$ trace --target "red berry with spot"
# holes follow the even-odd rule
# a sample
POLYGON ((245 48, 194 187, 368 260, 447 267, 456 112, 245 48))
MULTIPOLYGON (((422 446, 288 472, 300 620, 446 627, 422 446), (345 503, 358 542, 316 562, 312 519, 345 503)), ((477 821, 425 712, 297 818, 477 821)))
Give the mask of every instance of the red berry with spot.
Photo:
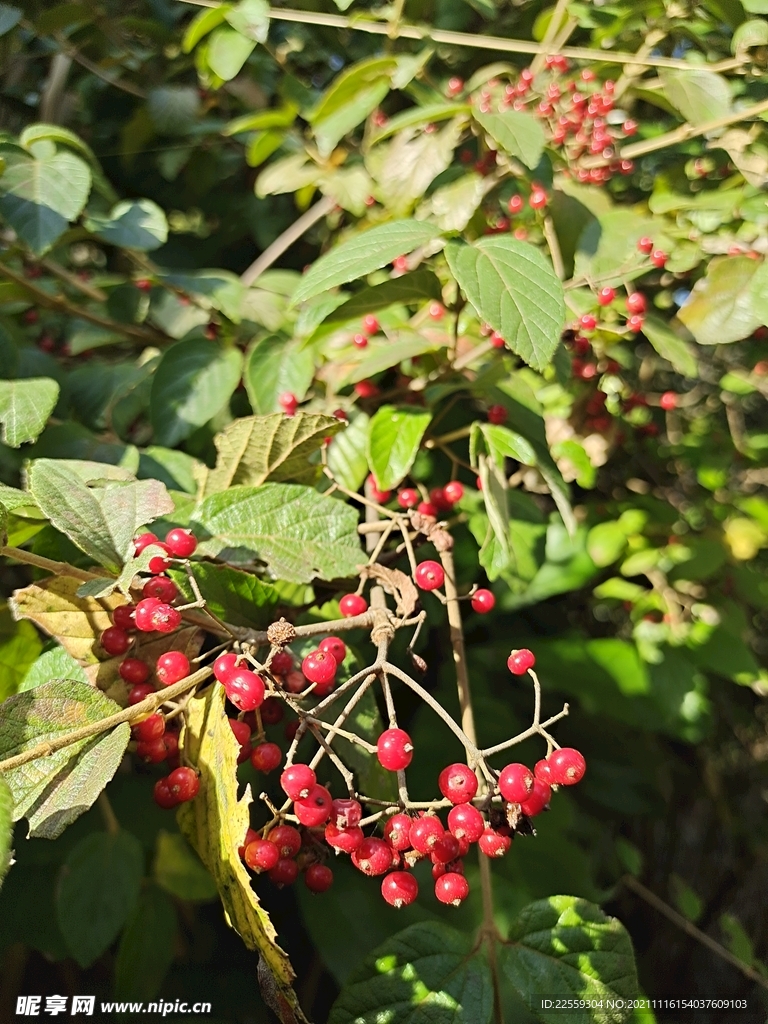
POLYGON ((269 833, 268 837, 269 841, 275 844, 278 848, 281 858, 294 858, 300 849, 302 840, 300 832, 292 826, 288 825, 278 825, 269 833))
POLYGON ((669 255, 660 249, 656 249, 651 255, 650 259, 652 264, 658 268, 663 268, 669 259, 669 255))
POLYGON ((172 555, 178 558, 188 558, 193 554, 197 547, 197 539, 190 531, 180 528, 174 528, 166 535, 165 544, 172 555))
POLYGON ((443 585, 445 577, 443 568, 439 563, 433 560, 428 560, 417 565, 414 575, 415 582, 419 588, 429 592, 437 589, 443 585))
POLYGON ((449 811, 447 820, 449 831, 459 840, 465 839, 470 843, 477 842, 485 831, 486 825, 482 813, 470 803, 456 805, 449 811))
POLYGON ((158 679, 164 686, 169 686, 187 677, 191 672, 191 666, 188 657, 180 651, 170 651, 159 656, 155 671, 158 679))
POLYGON ((616 294, 615 289, 605 286, 598 293, 598 303, 602 306, 608 306, 614 301, 616 294))
POLYGON ((327 651, 319 650, 311 651, 302 661, 302 671, 305 677, 311 682, 322 685, 326 685, 334 681, 338 666, 335 657, 327 651))
POLYGON ((270 871, 275 867, 280 859, 280 852, 277 846, 271 841, 257 838, 245 846, 243 858, 247 866, 256 872, 270 871))
POLYGON ((667 391, 661 395, 659 402, 661 408, 666 411, 671 411, 675 409, 677 405, 677 401, 678 397, 676 393, 671 391, 667 391))
POLYGON ((488 420, 491 424, 500 425, 506 421, 507 417, 507 412, 504 406, 500 405, 491 405, 488 410, 488 420))
POLYGON ((346 594, 339 602, 341 613, 343 617, 353 617, 362 614, 368 610, 368 602, 362 595, 356 594, 346 594))
POLYGON ((177 806, 178 802, 175 795, 171 791, 169 787, 167 778, 164 777, 156 781, 153 792, 153 797, 156 804, 163 809, 171 809, 177 806))
POLYGON ((121 677, 128 683, 133 685, 143 683, 149 678, 149 666, 144 662, 136 658, 126 658, 119 666, 118 671, 121 677))
POLYGON ((444 833, 444 829, 439 819, 434 816, 425 816, 412 821, 409 832, 410 845, 418 852, 426 855, 430 853, 435 843, 444 833))
POLYGON ((182 766, 171 772, 168 777, 168 788, 174 795, 179 803, 187 802, 193 799, 199 791, 200 785, 199 778, 195 771, 189 767, 182 766))
POLYGON ((510 835, 504 835, 491 828, 486 828, 478 840, 478 845, 481 851, 487 856, 491 858, 496 858, 504 856, 510 848, 512 841, 510 835))
POLYGON ((268 876, 273 883, 279 886, 292 885, 298 876, 298 866, 295 860, 285 858, 281 858, 273 868, 268 872, 268 876))
POLYGON ((149 683, 141 683, 133 686, 129 692, 128 697, 128 705, 133 706, 140 703, 154 691, 154 687, 149 683))
POLYGON ((478 782, 474 772, 465 764, 455 763, 442 770, 438 779, 438 784, 441 794, 455 805, 467 803, 473 799, 477 792, 478 782))
POLYGON ((403 730, 396 728, 392 728, 382 733, 379 737, 377 743, 377 754, 379 761, 384 768, 391 771, 397 771, 405 769, 411 762, 413 755, 413 747, 410 736, 403 730))
POLYGON ((323 639, 319 645, 319 650, 331 654, 338 665, 342 664, 346 656, 346 647, 344 643, 340 638, 334 636, 330 636, 323 639))
POLYGON ((362 818, 362 807, 358 800, 350 798, 337 798, 332 801, 332 806, 331 819, 338 828, 342 829, 358 825, 362 818))
POLYGON ((259 744, 252 749, 250 753, 251 763, 254 769, 265 774, 272 771, 278 767, 282 761, 283 754, 278 744, 268 742, 259 744))
POLYGON ((158 575, 147 581, 142 588, 142 594, 144 598, 155 598, 164 603, 170 603, 178 597, 179 593, 178 588, 174 582, 166 576, 158 575))
POLYGON ((384 840, 373 837, 364 840, 357 850, 352 853, 351 858, 353 865, 364 874, 370 876, 375 876, 383 874, 390 869, 392 862, 392 849, 384 840))
POLYGON ((333 872, 327 865, 319 863, 315 863, 307 867, 304 876, 305 884, 312 893, 319 894, 327 891, 331 886, 333 882, 333 872))
POLYGON ((381 892, 384 899, 389 905, 398 909, 411 904, 418 898, 418 882, 411 873, 403 871, 392 871, 384 877, 381 884, 381 892))
POLYGON ((397 494, 397 501, 401 508, 406 509, 410 509, 415 507, 419 504, 420 498, 419 492, 413 488, 404 488, 397 494))
POLYGON ((242 763, 250 757, 251 753, 251 738, 252 732, 251 728, 246 722, 239 720, 230 718, 228 720, 233 733, 240 747, 240 752, 238 756, 238 763, 242 763))
POLYGON ((403 851, 409 849, 411 845, 410 838, 410 829, 413 822, 411 818, 405 813, 397 813, 387 820, 383 830, 386 839, 395 851, 403 851))
POLYGON ((274 655, 270 664, 270 668, 273 674, 284 675, 291 671, 294 667, 293 656, 287 651, 281 650, 274 655))
POLYGON ((646 312, 646 299, 642 292, 632 292, 627 296, 626 303, 627 311, 633 314, 642 313, 646 312))
POLYGON ((265 688, 264 683, 260 676, 247 669, 240 668, 230 676, 223 685, 228 699, 241 711, 252 711, 259 707, 263 702, 265 694, 265 688))
POLYGON ((150 632, 154 630, 152 615, 156 607, 163 603, 157 598, 144 598, 137 603, 134 615, 135 628, 143 632, 150 632))
POLYGON ((534 774, 535 778, 547 783, 551 785, 554 781, 551 776, 551 767, 549 759, 542 759, 535 764, 534 769, 534 774))
POLYGON ((135 537, 133 542, 134 546, 134 556, 137 557, 144 550, 152 544, 159 544, 159 539, 153 532, 146 532, 135 537))
POLYGON ((583 314, 579 319, 579 325, 582 330, 593 330, 597 324, 597 318, 592 314, 583 314))
POLYGON ((471 606, 474 611, 479 614, 487 614, 495 607, 495 596, 489 589, 479 588, 471 598, 471 606))
POLYGON ((446 864, 454 860, 459 856, 460 846, 457 838, 447 831, 434 843, 431 852, 431 857, 434 863, 439 863, 446 864))
POLYGON ((325 833, 325 839, 329 846, 338 851, 351 854, 358 849, 364 840, 365 836, 361 828, 357 825, 340 828, 332 822, 326 824, 325 833))
POLYGON ((529 649, 520 649, 512 651, 507 661, 508 668, 511 673, 517 675, 523 675, 535 665, 535 657, 529 649))
POLYGON ((313 789, 317 782, 315 771, 305 764, 300 763, 291 765, 284 770, 281 776, 280 783, 283 790, 289 798, 294 801, 306 798, 313 789))
POLYGON ((218 656, 213 663, 213 672, 216 679, 224 684, 238 669, 237 663, 238 659, 238 655, 232 652, 228 652, 218 656))
POLYGON ((168 752, 165 741, 165 736, 159 738, 147 741, 138 741, 136 747, 136 756, 147 764, 158 764, 165 760, 168 756, 168 752))
POLYGON ((117 627, 124 630, 129 631, 136 628, 134 619, 135 607, 133 604, 127 604, 115 608, 112 614, 113 624, 117 627))
POLYGON ((163 633, 170 633, 175 631, 181 625, 182 617, 180 612, 169 604, 162 602, 155 606, 150 615, 150 620, 153 630, 163 633))
POLYGON ((548 783, 534 777, 533 789, 527 800, 521 803, 521 809, 526 816, 532 817, 540 813, 546 808, 549 803, 551 796, 551 789, 548 783))
POLYGON ((650 254, 653 249, 653 240, 647 236, 643 236, 638 240, 637 247, 640 252, 647 255, 650 254))
POLYGON ((146 742, 161 738, 165 731, 165 721, 162 715, 155 713, 135 724, 132 728, 133 736, 140 741, 146 742))
POLYGON ((572 785, 578 783, 583 777, 586 771, 586 763, 582 754, 574 748, 560 748, 552 753, 549 759, 551 779, 554 783, 565 785, 572 785))
POLYGON ((444 498, 449 505, 454 505, 461 500, 464 494, 464 488, 461 482, 455 480, 447 483, 443 489, 444 498))
POLYGON ((437 879, 435 886, 435 894, 440 903, 456 906, 460 905, 469 893, 469 885, 464 876, 455 872, 448 872, 437 879))
POLYGON ((500 774, 498 784, 502 798, 511 803, 522 803, 531 795, 534 785, 534 775, 526 765, 514 763, 504 767, 500 774))

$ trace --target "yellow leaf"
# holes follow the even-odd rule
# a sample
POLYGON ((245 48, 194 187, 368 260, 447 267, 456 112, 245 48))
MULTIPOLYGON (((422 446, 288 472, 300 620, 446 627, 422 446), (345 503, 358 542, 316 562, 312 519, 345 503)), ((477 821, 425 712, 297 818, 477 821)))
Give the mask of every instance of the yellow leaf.
POLYGON ((726 542, 731 551, 733 557, 741 561, 747 561, 755 558, 759 550, 768 543, 768 535, 757 523, 750 519, 743 517, 734 517, 726 524, 724 533, 726 542))
POLYGON ((239 747, 225 715, 225 694, 220 684, 213 684, 203 695, 193 698, 187 706, 187 720, 184 742, 185 756, 200 772, 200 792, 194 800, 182 806, 177 814, 180 828, 216 882, 228 922, 241 937, 247 947, 260 952, 259 981, 264 999, 284 1024, 307 1024, 293 989, 294 973, 288 957, 278 945, 276 931, 251 886, 251 878, 237 852, 249 826, 249 807, 252 799, 249 785, 238 801, 236 772, 239 747))

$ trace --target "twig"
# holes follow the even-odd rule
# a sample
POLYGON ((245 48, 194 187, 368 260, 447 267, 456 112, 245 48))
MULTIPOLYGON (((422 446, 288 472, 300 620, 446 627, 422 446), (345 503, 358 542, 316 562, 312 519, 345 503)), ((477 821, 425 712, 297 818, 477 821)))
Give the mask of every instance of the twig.
POLYGON ((482 756, 486 758, 518 744, 531 737, 538 734, 547 736, 545 730, 551 725, 567 716, 569 712, 569 706, 566 702, 563 707, 562 711, 552 717, 539 726, 533 725, 528 729, 508 740, 494 746, 481 751, 482 756))
POLYGON ((534 74, 538 74, 544 66, 546 57, 559 32, 562 22, 566 18, 570 0, 558 0, 552 13, 545 34, 541 41, 542 47, 548 48, 539 52, 531 63, 530 69, 534 74))
POLYGON ((85 582, 100 579, 115 579, 112 575, 105 570, 98 572, 94 572, 77 568, 66 563, 53 560, 19 548, 5 546, 0 549, 0 555, 41 569, 54 575, 68 576, 85 582))
POLYGON ((99 795, 97 799, 98 806, 103 818, 106 830, 109 835, 114 836, 120 832, 120 825, 107 795, 103 790, 99 795))
POLYGON ((268 269, 285 251, 316 223, 332 211, 336 204, 334 199, 324 196, 276 238, 264 251, 241 275, 240 280, 246 286, 252 285, 264 271, 268 269))
POLYGON ((543 220, 543 231, 545 240, 549 249, 554 271, 560 280, 565 280, 566 274, 562 255, 553 220, 550 216, 545 216, 543 220))
POLYGON ((51 259, 47 258, 40 260, 40 265, 50 273, 94 301, 101 302, 106 302, 108 297, 103 290, 92 285, 86 281, 81 280, 77 275, 70 272, 51 259))

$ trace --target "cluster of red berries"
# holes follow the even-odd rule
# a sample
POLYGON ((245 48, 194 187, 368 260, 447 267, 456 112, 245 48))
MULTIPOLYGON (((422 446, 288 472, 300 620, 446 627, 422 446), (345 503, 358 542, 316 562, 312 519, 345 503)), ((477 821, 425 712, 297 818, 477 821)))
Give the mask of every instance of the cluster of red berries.
MULTIPOLYGON (((416 488, 410 487, 401 488, 397 493, 396 500, 400 508, 404 510, 416 509, 420 514, 437 518, 441 512, 449 513, 464 495, 464 488, 460 481, 454 480, 441 487, 435 487, 430 490, 428 497, 424 497, 416 488)), ((383 490, 378 487, 375 477, 371 473, 367 480, 371 498, 381 504, 387 504, 391 499, 394 493, 390 490, 383 490)))
POLYGON ((182 803, 192 800, 199 791, 199 779, 195 771, 191 767, 182 766, 174 769, 166 776, 157 781, 154 788, 154 798, 159 807, 166 809, 171 809, 182 803))
POLYGON ((360 330, 353 335, 353 343, 357 348, 362 349, 367 347, 369 338, 379 332, 380 328, 378 319, 373 314, 369 314, 362 318, 360 330))

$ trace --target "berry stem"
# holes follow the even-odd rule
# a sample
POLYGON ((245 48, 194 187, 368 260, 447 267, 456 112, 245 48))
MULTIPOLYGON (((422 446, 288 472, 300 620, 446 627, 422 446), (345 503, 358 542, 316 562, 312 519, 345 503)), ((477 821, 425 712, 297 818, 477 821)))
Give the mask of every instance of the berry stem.
POLYGON ((103 789, 97 799, 98 806, 104 822, 105 828, 108 834, 115 837, 120 831, 121 827, 106 793, 103 789))
POLYGON ((537 734, 541 735, 555 746, 557 746, 546 731, 549 726, 567 716, 569 712, 569 705, 565 702, 562 711, 537 726, 533 725, 524 731, 512 738, 494 746, 481 751, 481 755, 486 758, 516 745, 537 734))

